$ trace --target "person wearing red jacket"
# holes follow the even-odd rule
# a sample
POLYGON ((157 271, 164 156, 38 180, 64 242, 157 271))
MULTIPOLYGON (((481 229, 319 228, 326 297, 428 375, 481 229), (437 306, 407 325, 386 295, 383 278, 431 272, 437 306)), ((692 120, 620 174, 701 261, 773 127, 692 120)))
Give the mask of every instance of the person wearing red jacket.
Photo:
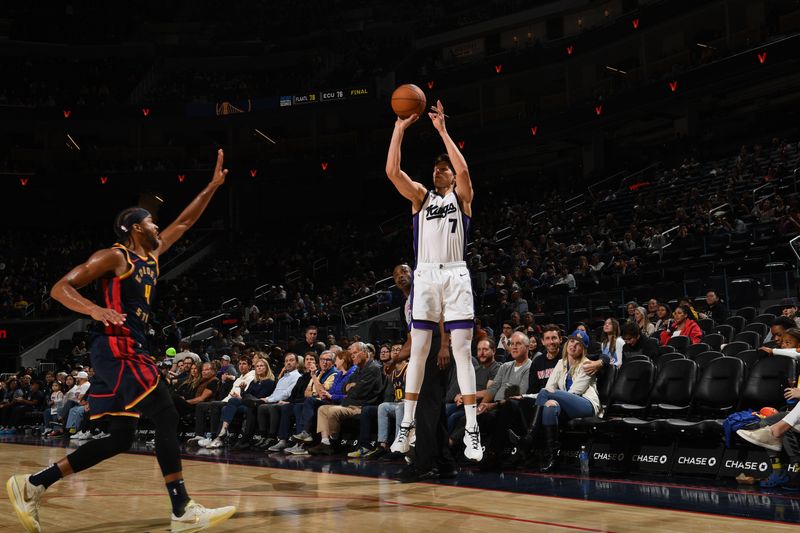
POLYGON ((676 336, 684 336, 689 337, 691 344, 695 344, 700 343, 703 333, 699 325, 694 320, 690 318, 692 312, 685 306, 678 306, 673 313, 673 324, 667 329, 661 332, 660 341, 660 345, 666 345, 671 337, 676 336))

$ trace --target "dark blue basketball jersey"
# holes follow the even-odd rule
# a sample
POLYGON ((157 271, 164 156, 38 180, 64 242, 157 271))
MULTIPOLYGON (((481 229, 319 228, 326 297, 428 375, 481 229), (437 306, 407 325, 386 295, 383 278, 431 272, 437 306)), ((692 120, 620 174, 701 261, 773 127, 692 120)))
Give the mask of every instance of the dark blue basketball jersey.
POLYGON ((151 313, 151 307, 154 300, 159 269, 157 260, 152 254, 145 258, 141 257, 120 244, 116 244, 111 248, 120 250, 125 256, 130 268, 124 275, 101 279, 101 305, 126 315, 126 321, 120 326, 98 324, 97 330, 108 336, 130 337, 141 345, 145 347, 145 340, 151 313))

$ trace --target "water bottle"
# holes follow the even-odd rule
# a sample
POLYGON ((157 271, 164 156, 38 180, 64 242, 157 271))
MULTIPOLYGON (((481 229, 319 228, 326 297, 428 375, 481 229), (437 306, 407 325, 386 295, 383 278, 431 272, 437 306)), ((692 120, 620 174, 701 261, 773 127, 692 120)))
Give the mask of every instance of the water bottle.
POLYGON ((581 476, 589 476, 589 457, 588 452, 585 445, 582 445, 579 454, 578 459, 579 457, 581 476))
POLYGON ((211 432, 206 432, 204 436, 205 436, 206 439, 211 440, 212 434, 211 432))

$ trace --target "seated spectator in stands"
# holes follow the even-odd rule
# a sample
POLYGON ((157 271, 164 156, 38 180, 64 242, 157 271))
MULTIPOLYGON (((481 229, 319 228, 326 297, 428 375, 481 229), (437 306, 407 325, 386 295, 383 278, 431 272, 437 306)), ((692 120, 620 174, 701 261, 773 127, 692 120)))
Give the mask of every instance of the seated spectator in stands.
POLYGON ((317 415, 317 431, 321 436, 320 444, 308 450, 309 454, 320 455, 329 455, 333 453, 332 438, 339 434, 342 419, 360 416, 362 405, 378 404, 382 398, 383 386, 383 380, 380 365, 371 365, 367 358, 366 345, 360 341, 356 341, 348 348, 354 364, 359 368, 351 376, 346 386, 346 395, 341 405, 324 405, 319 408, 317 415))
MULTIPOLYGON (((320 371, 319 360, 316 351, 309 351, 304 356, 304 365, 298 369, 301 373, 287 400, 280 402, 280 419, 277 437, 279 441, 266 449, 270 452, 278 452, 288 448, 290 435, 294 435, 292 421, 302 421, 302 408, 312 383, 312 376, 317 376, 320 371), (295 415, 299 412, 300 416, 295 415)), ((257 439, 256 444, 261 444, 257 439)))
POLYGON ((658 314, 658 301, 652 297, 647 304, 647 317, 649 321, 655 325, 659 321, 658 314))
POLYGON ((620 326, 618 321, 613 318, 607 318, 603 326, 603 331, 601 339, 601 353, 609 358, 611 363, 618 367, 622 364, 623 355, 624 341, 621 337, 620 332, 620 326))
POLYGON ((778 348, 782 347, 782 338, 788 328, 789 329, 795 328, 796 326, 793 320, 787 317, 779 316, 771 321, 769 332, 766 337, 762 340, 763 346, 774 348, 778 348))
POLYGON ((560 274, 555 281, 553 285, 567 285, 569 292, 573 292, 576 288, 576 281, 573 275, 571 274, 567 265, 562 265, 560 270, 560 274))
POLYGON ((660 341, 661 345, 667 345, 670 338, 678 336, 685 336, 689 338, 692 345, 701 342, 703 333, 697 322, 691 318, 691 311, 686 305, 679 305, 673 313, 673 323, 669 328, 661 332, 660 337, 660 341))
POLYGON ((391 348, 389 344, 385 343, 381 345, 379 352, 379 359, 383 367, 384 375, 388 376, 392 373, 391 356, 391 348))
POLYGON ((226 354, 220 358, 221 363, 219 371, 217 373, 216 377, 223 383, 230 381, 235 381, 240 375, 236 368, 231 364, 231 356, 226 354))
POLYGON ((502 324, 501 334, 497 342, 497 350, 501 352, 499 355, 504 358, 509 351, 510 339, 514 331, 510 321, 504 321, 502 324))
MULTIPOLYGON (((211 401, 215 394, 219 385, 219 381, 216 377, 213 364, 209 362, 205 362, 197 376, 184 386, 185 393, 181 394, 179 390, 173 396, 173 400, 180 416, 185 416, 190 414, 194 414, 196 405, 200 403, 211 401)), ((198 368, 194 364, 193 369, 198 368)))
POLYGON ((570 336, 564 346, 562 358, 555 367, 545 387, 539 391, 536 401, 537 405, 542 408, 541 421, 545 434, 545 457, 541 472, 551 472, 556 468, 559 454, 559 421, 600 415, 602 411, 596 386, 596 376, 591 376, 584 372, 584 363, 588 362, 586 355, 588 344, 588 336, 570 336))
POLYGON ((635 321, 635 312, 638 307, 638 303, 634 301, 630 301, 626 303, 626 308, 625 321, 635 321))
POLYGON ((298 342, 295 348, 298 353, 302 353, 304 354, 310 351, 314 351, 319 354, 323 350, 318 350, 317 341, 318 330, 316 326, 311 325, 305 329, 304 340, 298 342))
MULTIPOLYGON (((303 406, 302 423, 297 424, 300 433, 293 435, 292 439, 300 444, 312 442, 313 438, 312 430, 316 412, 320 406, 328 404, 339 405, 345 397, 345 387, 352 375, 359 367, 353 364, 349 349, 336 352, 334 361, 336 370, 333 374, 333 380, 330 386, 321 390, 317 388, 317 397, 306 398, 303 406)), ((303 455, 308 453, 301 447, 299 450, 288 452, 294 455, 303 455)))
POLYGON ((751 214, 757 218, 760 223, 770 223, 776 221, 776 215, 775 210, 769 199, 765 199, 756 204, 751 213, 751 214))
POLYGON ((655 338, 642 334, 641 329, 636 324, 626 323, 621 327, 621 335, 625 344, 623 348, 623 357, 626 358, 630 355, 645 355, 652 361, 656 361, 659 355, 658 342, 655 338))
POLYGON ((9 424, 10 415, 13 409, 17 404, 19 400, 23 397, 24 391, 20 388, 18 379, 12 377, 7 383, 2 400, 0 402, 0 429, 11 431, 9 424))
POLYGON ((64 403, 64 394, 61 389, 61 385, 58 381, 53 381, 50 388, 51 392, 49 400, 43 414, 44 430, 49 430, 51 422, 58 420, 58 413, 64 403))
POLYGON ((600 256, 597 252, 591 255, 590 265, 589 266, 592 272, 598 275, 602 272, 605 266, 605 262, 601 261, 600 256))
POLYGON ((629 251, 627 252, 633 251, 637 249, 637 245, 634 241, 631 232, 625 232, 623 239, 620 243, 620 246, 623 251, 629 251))
POLYGON ((678 299, 678 306, 683 306, 687 307, 690 311, 689 318, 696 320, 700 318, 697 310, 695 309, 691 298, 687 296, 683 296, 678 299))
POLYGON ((383 400, 377 407, 377 416, 378 432, 376 446, 372 448, 368 447, 369 443, 371 424, 365 420, 365 413, 370 406, 363 406, 361 416, 361 433, 359 439, 359 448, 347 455, 351 458, 371 457, 375 458, 385 455, 388 451, 389 446, 397 437, 404 410, 404 395, 407 361, 403 360, 395 366, 386 382, 383 400), (395 435, 393 439, 389 441, 389 429, 390 419, 394 420, 395 435))
POLYGON ((634 323, 640 330, 642 336, 648 337, 652 336, 655 332, 655 325, 647 319, 647 310, 643 307, 637 307, 637 308, 634 314, 634 323))
POLYGON ((39 380, 31 382, 29 391, 21 396, 13 399, 10 412, 8 414, 8 419, 5 424, 7 427, 16 428, 22 425, 25 415, 36 410, 43 410, 46 405, 46 395, 41 389, 42 384, 39 380))
POLYGON ((516 312, 522 315, 528 311, 528 304, 527 300, 522 297, 522 294, 518 288, 512 289, 511 298, 511 307, 512 311, 516 312))
POLYGON ((772 355, 780 355, 800 359, 800 352, 798 352, 798 348, 800 348, 800 329, 792 327, 787 329, 782 333, 780 343, 775 346, 762 346, 758 349, 772 355))
MULTIPOLYGON (((221 379, 213 401, 198 403, 195 407, 195 436, 187 441, 187 445, 196 445, 204 447, 211 443, 216 434, 212 432, 220 426, 220 418, 222 409, 235 394, 240 395, 243 390, 247 388, 255 377, 255 371, 253 367, 253 361, 258 361, 261 357, 261 353, 256 353, 251 360, 242 356, 238 361, 238 368, 240 375, 236 380, 232 382, 221 379)), ((230 375, 223 372, 224 377, 230 375)))
POLYGON ((247 416, 249 411, 250 428, 243 430, 243 439, 249 440, 252 432, 255 410, 264 397, 268 397, 275 388, 274 374, 266 361, 259 358, 255 364, 255 374, 251 382, 245 387, 236 387, 232 390, 227 403, 221 410, 221 425, 215 438, 204 447, 211 449, 224 447, 224 440, 228 435, 228 428, 237 413, 247 416))
POLYGON ((668 304, 659 302, 657 309, 657 315, 658 321, 655 323, 656 331, 655 335, 659 340, 661 332, 665 331, 671 327, 672 321, 672 309, 668 304))
POLYGON ((699 318, 704 319, 713 319, 716 324, 724 324, 730 314, 727 308, 722 302, 714 290, 708 290, 706 294, 705 305, 704 309, 699 314, 699 318))
POLYGON ((297 381, 301 376, 300 365, 305 365, 305 360, 289 351, 284 358, 284 364, 273 391, 268 395, 259 398, 257 402, 256 417, 258 424, 258 434, 261 438, 256 437, 254 444, 258 446, 268 442, 267 447, 276 443, 280 420, 281 402, 286 402, 289 398, 297 381))
POLYGON ((202 360, 199 355, 191 351, 191 344, 187 341, 180 341, 178 345, 179 349, 175 356, 175 360, 184 360, 188 357, 192 358, 193 362, 199 366, 202 364, 202 360))

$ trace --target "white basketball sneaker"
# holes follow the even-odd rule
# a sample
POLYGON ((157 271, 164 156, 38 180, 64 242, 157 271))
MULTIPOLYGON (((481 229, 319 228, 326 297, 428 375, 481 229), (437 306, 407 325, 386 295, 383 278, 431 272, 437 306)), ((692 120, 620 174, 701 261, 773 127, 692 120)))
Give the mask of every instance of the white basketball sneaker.
POLYGON ((9 498, 20 522, 28 533, 41 533, 41 528, 39 522, 38 510, 40 498, 44 494, 45 490, 44 486, 34 486, 29 481, 30 475, 15 475, 8 479, 6 486, 9 498))
POLYGON ((174 533, 192 533, 204 530, 215 526, 231 517, 236 511, 235 506, 229 506, 212 509, 208 509, 190 500, 186 507, 184 514, 181 517, 171 516, 171 531, 174 533))
POLYGON ((414 428, 413 424, 408 425, 404 424, 401 424, 396 438, 390 448, 392 452, 404 454, 408 452, 410 447, 411 433, 414 428))
POLYGON ((472 430, 466 429, 463 441, 465 445, 464 455, 467 459, 478 462, 482 460, 483 456, 483 448, 481 444, 479 427, 475 426, 472 430))

